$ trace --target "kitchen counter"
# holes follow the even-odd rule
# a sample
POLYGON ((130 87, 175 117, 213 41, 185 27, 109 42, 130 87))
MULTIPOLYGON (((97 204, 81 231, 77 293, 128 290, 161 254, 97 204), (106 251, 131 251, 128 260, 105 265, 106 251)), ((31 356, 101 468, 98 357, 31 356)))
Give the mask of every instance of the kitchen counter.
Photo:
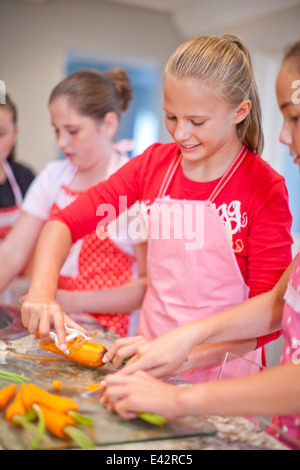
MULTIPOLYGON (((114 442, 113 438, 97 445, 97 449, 110 450, 159 450, 163 451, 188 450, 288 450, 286 447, 244 418, 240 417, 204 417, 201 425, 206 432, 201 435, 197 435, 197 431, 193 434, 175 431, 165 435, 156 435, 148 423, 136 425, 122 420, 115 415, 111 414, 106 426, 112 426, 112 435, 120 436, 124 433, 123 442, 121 437, 114 442), (143 437, 135 440, 134 435, 143 437), (125 436, 129 436, 127 442, 125 436)), ((20 337, 7 341, 2 341, 0 328, 0 370, 9 366, 11 360, 11 365, 16 364, 24 370, 24 374, 28 376, 41 378, 41 374, 38 375, 38 362, 25 356, 37 356, 41 354, 41 350, 36 339, 33 335, 19 335, 20 337)), ((83 389, 89 383, 99 383, 100 379, 94 369, 85 368, 72 363, 69 367, 70 361, 61 357, 56 361, 44 361, 42 379, 47 387, 53 378, 59 378, 64 386, 64 377, 69 385, 83 389)), ((108 348, 117 337, 111 332, 101 327, 88 315, 80 316, 82 325, 91 333, 97 330, 97 341, 108 348)), ((8 445, 3 445, 3 434, 7 434, 4 428, 0 428, 0 450, 6 449, 8 445)), ((97 410, 104 409, 96 400, 92 405, 97 410)), ((111 373, 115 371, 111 365, 106 367, 112 367, 107 372, 111 373)), ((42 350, 47 355, 52 354, 42 350)), ((103 414, 103 420, 108 418, 103 414)), ((79 316, 73 318, 78 321, 79 316)), ((188 424, 194 425, 191 420, 188 424)), ((106 409, 103 413, 109 413, 106 409)), ((197 420, 201 423, 201 417, 197 420)), ((194 418, 194 422, 198 421, 194 418)))

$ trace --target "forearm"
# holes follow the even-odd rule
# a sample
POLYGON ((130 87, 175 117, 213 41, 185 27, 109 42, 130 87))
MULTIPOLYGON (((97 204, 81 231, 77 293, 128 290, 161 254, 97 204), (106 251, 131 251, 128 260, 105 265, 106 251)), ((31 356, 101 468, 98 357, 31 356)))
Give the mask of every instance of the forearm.
POLYGON ((20 275, 34 249, 39 234, 44 224, 43 220, 29 213, 22 211, 19 219, 0 245, 0 263, 2 267, 0 275, 0 292, 4 290, 16 276, 20 275))
POLYGON ((64 309, 65 313, 78 312, 82 312, 99 313, 103 312, 107 313, 130 312, 140 308, 144 297, 147 285, 147 277, 142 277, 121 286, 107 289, 88 291, 58 291, 57 299, 64 309))
POLYGON ((257 338, 272 332, 277 331, 281 328, 282 313, 284 304, 283 297, 286 289, 288 277, 294 263, 293 261, 274 288, 270 291, 252 298, 243 303, 225 311, 211 316, 182 326, 182 335, 189 338, 191 349, 200 344, 209 343, 217 343, 221 341, 242 340, 247 340, 250 338, 257 338))
POLYGON ((179 371, 188 370, 197 367, 201 367, 222 362, 224 356, 227 352, 231 353, 235 355, 242 356, 256 348, 257 343, 257 339, 249 339, 247 340, 230 341, 218 342, 220 343, 205 344, 197 346, 192 350, 183 366, 179 371))
POLYGON ((68 255, 71 245, 71 235, 69 229, 64 223, 56 221, 47 222, 41 233, 40 237, 37 244, 34 260, 32 281, 31 286, 29 291, 29 295, 33 293, 38 293, 49 298, 55 299, 56 295, 57 286, 60 270, 64 262, 68 255))
POLYGON ((188 387, 180 393, 180 407, 184 408, 179 412, 183 415, 195 414, 202 415, 241 416, 258 416, 281 415, 299 413, 300 409, 299 405, 300 387, 300 366, 288 363, 283 365, 272 368, 259 373, 234 379, 215 382, 208 382, 190 387, 188 387))
POLYGON ((0 279, 0 292, 3 292, 14 278, 19 275, 25 263, 23 259, 23 255, 21 252, 21 246, 17 249, 9 243, 4 244, 5 242, 4 240, 1 246, 0 253, 1 265, 6 269, 1 268, 0 279))

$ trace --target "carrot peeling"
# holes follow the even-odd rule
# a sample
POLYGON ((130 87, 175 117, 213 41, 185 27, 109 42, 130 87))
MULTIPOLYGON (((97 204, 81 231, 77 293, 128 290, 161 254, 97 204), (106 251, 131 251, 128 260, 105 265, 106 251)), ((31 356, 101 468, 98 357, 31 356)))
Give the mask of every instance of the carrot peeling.
POLYGON ((87 388, 87 392, 89 392, 99 389, 103 387, 101 384, 90 384, 87 388))
POLYGON ((60 380, 54 380, 53 383, 53 389, 56 391, 60 391, 62 386, 61 387, 61 383, 60 380))

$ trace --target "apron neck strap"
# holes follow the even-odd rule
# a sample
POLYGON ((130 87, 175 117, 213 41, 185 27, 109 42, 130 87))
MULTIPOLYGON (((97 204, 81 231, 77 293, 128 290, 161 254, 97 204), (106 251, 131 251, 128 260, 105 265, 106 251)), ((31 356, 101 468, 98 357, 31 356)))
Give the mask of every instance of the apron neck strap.
POLYGON ((212 203, 228 182, 233 175, 237 170, 244 159, 248 151, 248 149, 245 144, 244 144, 241 149, 219 182, 213 191, 208 200, 212 203))
POLYGON ((160 198, 164 197, 166 192, 173 177, 182 160, 182 156, 180 152, 177 153, 177 154, 172 160, 166 173, 158 194, 158 198, 160 198))
MULTIPOLYGON (((223 176, 213 191, 208 200, 212 203, 228 182, 232 176, 237 170, 244 159, 248 151, 248 149, 245 144, 244 144, 239 152, 223 176)), ((166 192, 173 177, 182 160, 182 156, 180 152, 173 158, 170 164, 166 173, 158 194, 158 198, 164 197, 166 192)))
POLYGON ((12 189, 15 199, 15 204, 19 207, 22 203, 23 197, 20 189, 12 170, 10 166, 6 160, 2 163, 2 164, 6 175, 12 189))

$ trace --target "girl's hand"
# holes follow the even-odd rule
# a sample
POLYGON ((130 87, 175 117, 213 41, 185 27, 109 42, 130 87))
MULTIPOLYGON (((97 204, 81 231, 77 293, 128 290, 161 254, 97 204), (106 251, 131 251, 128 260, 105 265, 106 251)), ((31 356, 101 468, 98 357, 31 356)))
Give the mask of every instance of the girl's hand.
MULTIPOLYGON (((152 341, 138 340, 131 346, 135 346, 134 355, 120 373, 125 374, 130 374, 139 370, 143 370, 156 377, 161 377, 172 374, 177 373, 181 370, 188 370, 188 356, 193 347, 191 337, 192 325, 185 324, 159 337, 152 341)), ((128 357, 130 357, 130 351, 128 351, 128 357)), ((124 353, 121 349, 120 353, 124 353)))
POLYGON ((106 389, 100 401, 101 404, 107 405, 108 409, 117 412, 123 419, 131 419, 137 417, 137 413, 145 412, 157 414, 164 417, 169 420, 179 417, 183 408, 180 404, 180 397, 186 387, 180 387, 162 382, 152 377, 143 371, 139 371, 132 375, 124 375, 119 372, 107 375, 105 381, 106 389))
POLYGON ((61 307, 56 301, 35 297, 28 295, 21 308, 22 321, 24 326, 28 329, 29 333, 33 334, 39 332, 41 340, 47 343, 50 339, 49 333, 52 323, 56 332, 60 349, 64 350, 67 348, 66 339, 65 323, 68 327, 77 329, 87 335, 86 331, 64 313, 61 307))
POLYGON ((137 351, 140 346, 148 343, 149 341, 148 339, 142 336, 132 336, 134 337, 129 337, 117 339, 109 349, 108 351, 102 359, 105 364, 112 360, 112 363, 115 368, 121 367, 125 359, 131 359, 135 355, 137 351))

